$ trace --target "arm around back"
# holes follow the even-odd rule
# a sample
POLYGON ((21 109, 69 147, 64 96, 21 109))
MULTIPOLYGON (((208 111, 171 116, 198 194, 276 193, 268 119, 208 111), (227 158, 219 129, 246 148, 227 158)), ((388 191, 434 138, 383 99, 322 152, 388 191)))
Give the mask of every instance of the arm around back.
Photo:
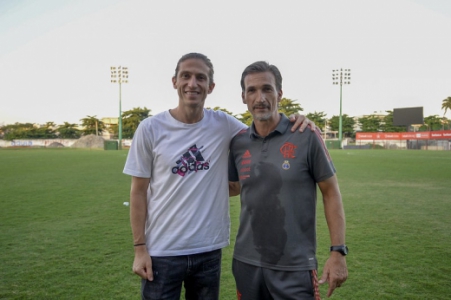
POLYGON ((240 183, 241 182, 233 182, 229 181, 229 197, 231 197, 236 196, 240 194, 240 188, 241 190, 240 183))

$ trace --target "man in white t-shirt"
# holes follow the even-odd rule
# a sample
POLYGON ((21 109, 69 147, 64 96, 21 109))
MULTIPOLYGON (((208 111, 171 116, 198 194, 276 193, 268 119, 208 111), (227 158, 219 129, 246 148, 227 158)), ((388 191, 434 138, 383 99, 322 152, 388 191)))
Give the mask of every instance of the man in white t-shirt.
MULTIPOLYGON (((227 160, 230 140, 239 132, 248 127, 224 112, 204 109, 205 100, 215 87, 212 63, 204 54, 190 53, 183 56, 178 62, 172 82, 178 94, 179 100, 177 107, 143 120, 135 133, 123 172, 132 176, 130 199, 130 216, 134 242, 135 256, 132 270, 142 278, 142 299, 180 299, 182 283, 184 283, 186 299, 218 299, 221 256, 221 249, 229 244, 229 231, 230 227, 228 193, 227 160)), ((302 131, 308 124, 315 125, 300 115, 292 131, 304 121, 299 130, 302 131)))

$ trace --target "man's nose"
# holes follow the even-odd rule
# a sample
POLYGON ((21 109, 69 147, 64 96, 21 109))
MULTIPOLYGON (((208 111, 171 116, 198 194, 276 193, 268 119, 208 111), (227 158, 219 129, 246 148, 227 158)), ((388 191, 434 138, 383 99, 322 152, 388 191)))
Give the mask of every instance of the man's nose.
POLYGON ((264 102, 265 100, 264 94, 260 91, 257 91, 257 102, 264 102))
POLYGON ((197 81, 195 76, 191 76, 188 82, 188 86, 191 87, 195 87, 197 85, 197 81))

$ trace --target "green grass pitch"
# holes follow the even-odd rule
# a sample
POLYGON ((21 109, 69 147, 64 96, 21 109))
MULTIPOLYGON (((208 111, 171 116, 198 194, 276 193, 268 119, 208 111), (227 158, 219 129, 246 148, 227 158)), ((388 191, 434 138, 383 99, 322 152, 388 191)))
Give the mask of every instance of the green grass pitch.
MULTIPOLYGON (((19 150, 1 149, 0 154, 0 299, 139 299, 140 280, 132 271, 133 251, 128 209, 123 203, 129 200, 130 178, 122 173, 127 151, 82 150, 64 149, 23 149, 19 150)), ((451 247, 451 151, 379 150, 332 150, 331 155, 336 166, 347 219, 347 241, 350 251, 347 261, 349 270, 349 280, 333 294, 332 299, 450 299, 451 247)), ((221 299, 236 299, 233 278, 231 274, 231 257, 233 249, 230 245, 223 252, 221 299)), ((318 202, 318 246, 319 274, 328 255, 329 239, 320 196, 318 202)), ((233 244, 238 223, 239 198, 234 196, 231 200, 232 234, 230 239, 233 244)), ((322 285, 321 292, 324 299, 327 287, 322 285)))

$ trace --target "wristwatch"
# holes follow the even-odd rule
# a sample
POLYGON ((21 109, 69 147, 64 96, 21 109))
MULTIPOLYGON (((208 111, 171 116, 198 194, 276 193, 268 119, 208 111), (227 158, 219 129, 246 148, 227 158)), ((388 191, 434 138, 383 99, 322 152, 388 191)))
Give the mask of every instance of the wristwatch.
POLYGON ((332 246, 330 247, 330 251, 336 251, 340 253, 344 256, 346 256, 348 253, 348 247, 345 245, 339 245, 337 246, 332 246))

